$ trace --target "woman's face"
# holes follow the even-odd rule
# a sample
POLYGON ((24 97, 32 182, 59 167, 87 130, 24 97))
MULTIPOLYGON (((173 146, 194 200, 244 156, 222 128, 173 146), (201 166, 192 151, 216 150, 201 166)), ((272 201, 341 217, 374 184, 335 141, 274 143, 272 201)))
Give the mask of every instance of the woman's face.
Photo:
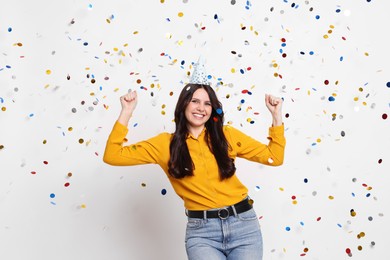
POLYGON ((193 133, 193 130, 202 130, 205 124, 209 119, 212 113, 212 107, 209 96, 205 89, 199 87, 194 93, 190 101, 185 110, 185 114, 187 121, 187 126, 189 131, 193 133))

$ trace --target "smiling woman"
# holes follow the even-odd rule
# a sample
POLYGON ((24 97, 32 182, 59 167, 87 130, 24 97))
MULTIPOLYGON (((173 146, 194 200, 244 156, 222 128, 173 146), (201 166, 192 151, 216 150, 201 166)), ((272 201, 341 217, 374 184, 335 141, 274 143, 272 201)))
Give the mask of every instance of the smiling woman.
POLYGON ((237 177, 235 163, 237 157, 272 166, 282 165, 284 157, 285 140, 281 114, 282 100, 270 95, 265 95, 265 103, 271 113, 273 120, 269 132, 269 141, 268 146, 248 136, 231 126, 223 126, 224 114, 222 106, 213 89, 207 82, 207 78, 203 64, 197 63, 191 82, 183 88, 177 102, 174 115, 176 128, 174 133, 163 133, 144 141, 128 146, 122 146, 128 130, 127 126, 137 103, 137 94, 134 90, 121 97, 122 111, 108 139, 103 160, 107 163, 113 165, 134 165, 152 163, 158 164, 165 172, 178 196, 183 199, 188 221, 185 241, 188 258, 193 260, 203 259, 207 253, 208 259, 262 259, 263 248, 261 231, 256 214, 252 206, 253 202, 248 196, 248 189, 237 177))

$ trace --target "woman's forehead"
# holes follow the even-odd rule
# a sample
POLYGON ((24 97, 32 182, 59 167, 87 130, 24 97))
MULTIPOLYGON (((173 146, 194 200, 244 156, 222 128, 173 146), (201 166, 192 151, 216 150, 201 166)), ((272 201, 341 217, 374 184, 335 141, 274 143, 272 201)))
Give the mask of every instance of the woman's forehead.
POLYGON ((205 100, 206 100, 210 101, 208 100, 210 99, 208 94, 205 89, 201 88, 198 89, 194 92, 193 97, 194 98, 205 100))

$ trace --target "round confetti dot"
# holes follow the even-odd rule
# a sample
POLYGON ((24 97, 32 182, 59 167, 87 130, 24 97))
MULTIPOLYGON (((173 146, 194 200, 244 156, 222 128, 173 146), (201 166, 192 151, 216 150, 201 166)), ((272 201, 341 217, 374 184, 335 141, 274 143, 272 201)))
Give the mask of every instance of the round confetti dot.
POLYGON ((56 195, 53 193, 51 193, 50 196, 50 198, 55 198, 56 195))
POLYGON ((390 81, 389 82, 388 81, 386 85, 389 89, 390 87, 390 81))
POLYGON ((341 136, 344 137, 345 136, 345 132, 343 131, 341 131, 341 136))
POLYGON ((8 32, 12 32, 12 28, 10 27, 6 30, 8 30, 8 32))
POLYGON ((383 115, 382 113, 382 119, 386 120, 388 116, 385 112, 383 115))
POLYGON ((306 177, 304 180, 304 183, 308 183, 308 179, 306 177))
POLYGON ((84 141, 81 137, 78 142, 81 144, 85 142, 84 141))
POLYGON ((51 70, 46 70, 46 74, 49 75, 52 73, 51 70))
POLYGON ((351 249, 350 248, 346 248, 346 252, 347 254, 351 254, 351 249))
POLYGON ((142 187, 146 187, 146 184, 145 183, 141 183, 141 185, 142 187))
POLYGON ((70 172, 67 174, 67 177, 72 177, 73 174, 70 172))
POLYGON ((6 107, 2 107, 1 109, 3 112, 6 111, 6 107))
POLYGON ((47 165, 48 163, 48 161, 43 161, 43 163, 47 165))
POLYGON ((185 15, 181 12, 179 12, 178 15, 178 17, 183 17, 185 15))
POLYGON ((291 229, 291 228, 287 226, 285 229, 286 231, 290 231, 291 229))
POLYGON ((166 189, 162 189, 161 192, 162 195, 166 195, 167 192, 166 189))
POLYGON ((81 204, 80 207, 84 209, 86 208, 86 204, 81 204))
POLYGON ((380 165, 382 163, 382 159, 379 159, 378 162, 380 165))
POLYGON ((70 183, 68 182, 64 184, 65 187, 69 187, 70 185, 70 183))

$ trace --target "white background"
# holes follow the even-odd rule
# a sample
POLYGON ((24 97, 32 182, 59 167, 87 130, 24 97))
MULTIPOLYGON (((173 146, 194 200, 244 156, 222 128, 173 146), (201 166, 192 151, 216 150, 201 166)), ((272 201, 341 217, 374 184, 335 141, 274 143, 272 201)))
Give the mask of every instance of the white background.
POLYGON ((14 260, 71 259, 77 260, 134 259, 185 259, 184 238, 186 220, 182 202, 175 194, 162 170, 154 165, 127 167, 112 167, 101 162, 106 140, 120 110, 119 97, 130 88, 137 89, 139 96, 138 108, 129 126, 129 143, 151 137, 162 131, 174 131, 173 110, 180 90, 189 79, 191 64, 204 55, 211 83, 224 105, 227 122, 265 143, 271 118, 264 104, 264 94, 268 93, 282 97, 287 142, 285 165, 273 168, 239 160, 237 174, 248 187, 261 223, 264 240, 264 259, 390 259, 389 242, 390 224, 389 219, 390 119, 383 119, 382 114, 390 114, 388 26, 390 4, 385 0, 307 1, 227 1, 190 0, 186 1, 59 1, 8 1, 0 0, 0 161, 0 259, 14 260), (249 89, 251 95, 241 92, 249 89))

